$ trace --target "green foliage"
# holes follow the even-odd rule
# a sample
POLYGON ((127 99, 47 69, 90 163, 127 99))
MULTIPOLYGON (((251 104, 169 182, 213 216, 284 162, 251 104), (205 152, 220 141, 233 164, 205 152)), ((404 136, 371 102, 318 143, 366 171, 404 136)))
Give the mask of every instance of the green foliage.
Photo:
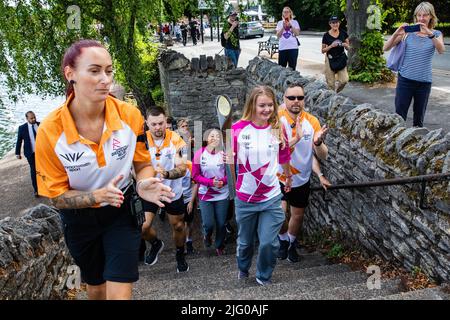
MULTIPOLYGON (((156 65, 156 47, 148 41, 143 40, 147 32, 146 26, 149 21, 158 17, 161 12, 160 1, 137 0, 133 1, 107 0, 99 2, 85 1, 79 3, 80 13, 80 30, 68 28, 69 15, 66 11, 71 3, 65 0, 50 0, 43 2, 34 0, 28 1, 18 1, 0 0, 0 11, 1 15, 0 32, 0 70, 2 85, 8 88, 9 98, 15 99, 25 93, 34 93, 44 96, 62 95, 64 91, 65 84, 60 73, 60 65, 65 49, 78 39, 95 39, 104 43, 112 55, 119 82, 131 90, 142 108, 153 103, 151 91, 154 86, 159 83, 159 74, 156 65), (94 28, 101 23, 102 29, 94 28)), ((181 0, 166 0, 173 3, 181 0)))
POLYGON ((343 256, 344 252, 344 247, 340 244, 334 244, 331 249, 327 252, 326 256, 331 259, 335 258, 339 258, 343 256))
POLYGON ((338 15, 341 10, 341 0, 287 0, 289 1, 281 0, 268 0, 263 3, 267 13, 274 16, 276 20, 281 20, 282 10, 284 6, 289 6, 293 11, 302 28, 302 29, 317 28, 324 30, 328 30, 328 20, 331 15, 338 15))
MULTIPOLYGON (((362 35, 361 44, 352 64, 348 68, 350 80, 366 83, 385 82, 390 82, 394 80, 394 75, 386 66, 386 61, 383 55, 383 50, 384 40, 383 36, 379 30, 366 30, 362 35)), ((382 26, 388 11, 383 10, 381 0, 375 0, 371 2, 377 5, 381 11, 381 24, 382 26)))
POLYGON ((383 50, 382 50, 384 42, 383 37, 379 31, 367 31, 363 33, 361 47, 358 52, 358 62, 353 65, 349 70, 350 80, 367 83, 372 83, 380 81, 391 81, 389 74, 393 74, 386 67, 386 61, 383 55, 383 50))

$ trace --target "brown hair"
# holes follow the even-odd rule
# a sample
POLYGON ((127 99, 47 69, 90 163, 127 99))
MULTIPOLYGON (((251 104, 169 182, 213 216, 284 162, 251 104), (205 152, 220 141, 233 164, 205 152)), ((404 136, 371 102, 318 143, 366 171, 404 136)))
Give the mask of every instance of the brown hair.
POLYGON ((282 145, 282 148, 284 148, 286 144, 285 138, 282 130, 282 126, 278 116, 278 105, 276 97, 274 91, 268 86, 257 86, 253 88, 245 104, 243 113, 242 120, 252 121, 255 114, 257 97, 265 95, 270 98, 273 102, 274 106, 274 110, 271 116, 268 121, 271 126, 273 133, 279 140, 282 145))
MULTIPOLYGON (((95 40, 83 39, 85 40, 80 40, 74 43, 66 50, 62 60, 61 67, 61 72, 65 80, 67 81, 64 70, 67 65, 75 69, 77 64, 77 60, 82 53, 82 49, 92 47, 98 47, 102 48, 106 50, 106 48, 99 42, 95 40)), ((72 82, 68 82, 66 90, 66 98, 74 91, 72 82)))

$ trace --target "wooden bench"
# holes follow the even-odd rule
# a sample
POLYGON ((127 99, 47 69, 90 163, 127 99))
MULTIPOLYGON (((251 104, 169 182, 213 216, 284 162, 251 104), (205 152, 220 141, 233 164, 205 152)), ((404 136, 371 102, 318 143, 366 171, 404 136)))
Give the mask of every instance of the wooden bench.
POLYGON ((275 36, 270 36, 268 40, 264 41, 259 41, 258 44, 259 45, 258 50, 258 57, 262 51, 267 51, 269 54, 271 59, 275 53, 278 53, 278 38, 275 36))

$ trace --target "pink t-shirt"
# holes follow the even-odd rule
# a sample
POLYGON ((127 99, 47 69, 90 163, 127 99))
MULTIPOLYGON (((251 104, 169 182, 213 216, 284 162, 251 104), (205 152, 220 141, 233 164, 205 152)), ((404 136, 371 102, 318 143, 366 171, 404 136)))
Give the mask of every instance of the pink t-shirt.
POLYGON ((240 120, 232 126, 233 148, 236 155, 235 162, 238 168, 238 175, 236 185, 236 193, 238 198, 242 201, 255 203, 267 201, 280 194, 281 191, 277 174, 279 164, 289 163, 290 157, 290 152, 286 141, 286 147, 282 150, 279 139, 272 132, 271 126, 259 127, 250 121, 240 120))
POLYGON ((227 199, 229 194, 227 183, 227 178, 225 172, 225 165, 224 165, 222 153, 210 153, 205 146, 195 153, 192 169, 192 174, 193 178, 199 185, 199 192, 198 190, 199 199, 203 201, 217 201, 227 199), (213 186, 213 182, 214 178, 224 181, 224 186, 221 188, 217 188, 213 186))

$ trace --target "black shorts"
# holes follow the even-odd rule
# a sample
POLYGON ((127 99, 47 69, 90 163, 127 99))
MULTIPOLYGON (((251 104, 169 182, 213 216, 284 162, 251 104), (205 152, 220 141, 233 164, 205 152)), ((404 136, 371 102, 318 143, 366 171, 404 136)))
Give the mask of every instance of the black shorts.
MULTIPOLYGON (((180 198, 170 203, 164 202, 162 203, 166 206, 161 209, 164 209, 168 214, 173 215, 184 215, 186 211, 184 203, 183 195, 180 198)), ((145 212, 151 212, 155 214, 157 213, 159 207, 157 204, 143 200, 143 207, 145 212)))
POLYGON ((308 202, 310 193, 310 183, 308 180, 308 182, 301 186, 292 188, 290 192, 286 193, 284 190, 284 186, 281 182, 280 184, 281 190, 283 194, 282 201, 288 201, 291 207, 292 206, 298 208, 305 208, 308 206, 308 202))
POLYGON ((69 210, 60 210, 63 223, 64 235, 68 249, 75 262, 80 267, 82 280, 89 285, 99 285, 108 281, 126 283, 136 282, 138 278, 138 263, 141 232, 135 225, 132 217, 128 210, 128 206, 124 204, 121 208, 109 206, 98 208, 77 209, 69 210))
POLYGON ((196 215, 197 208, 194 206, 192 211, 190 215, 189 213, 188 215, 187 210, 188 203, 187 203, 185 204, 184 205, 185 210, 184 213, 184 221, 187 223, 191 223, 193 221, 194 217, 195 213, 196 215))

